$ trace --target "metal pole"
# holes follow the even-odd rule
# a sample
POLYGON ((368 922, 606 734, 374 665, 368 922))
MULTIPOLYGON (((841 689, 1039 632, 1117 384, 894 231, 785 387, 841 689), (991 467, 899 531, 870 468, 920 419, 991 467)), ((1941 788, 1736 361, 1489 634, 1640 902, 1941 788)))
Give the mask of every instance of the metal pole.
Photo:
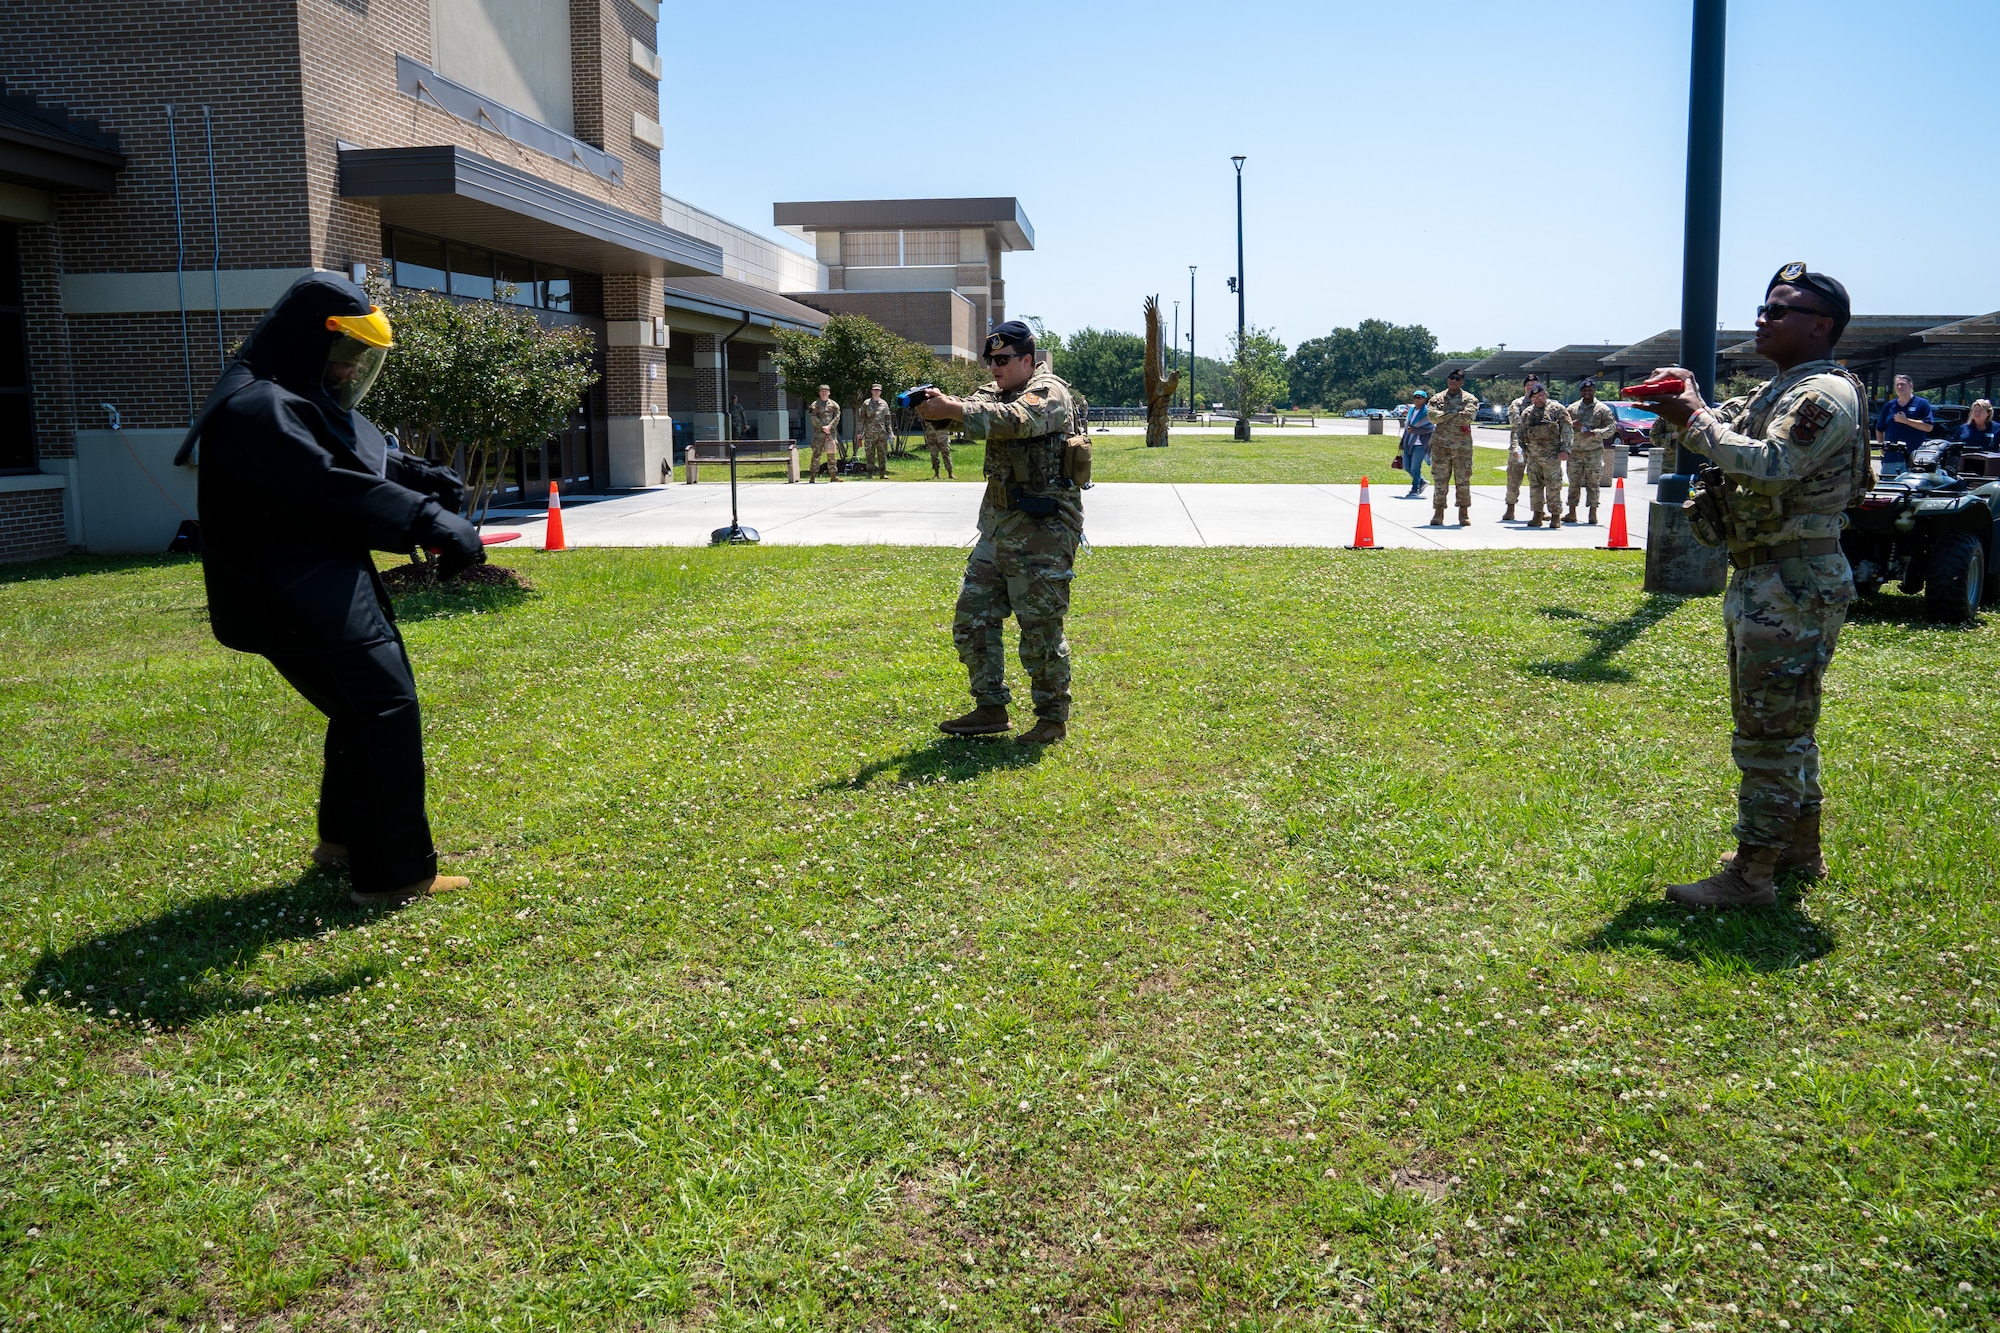
POLYGON ((208 105, 202 107, 207 159, 208 182, 211 201, 212 251, 212 282, 219 366, 226 366, 222 306, 219 283, 220 250, 219 211, 217 200, 214 161, 211 112, 208 105))
POLYGON ((1195 386, 1198 372, 1198 356, 1195 332, 1196 265, 1190 265, 1189 329, 1190 345, 1189 384, 1189 405, 1191 417, 1199 412, 1195 386))
POLYGON ((176 274, 180 321, 183 342, 184 382, 188 418, 191 422, 195 413, 192 391, 191 352, 185 290, 184 233, 182 206, 178 173, 177 136, 173 106, 169 105, 165 108, 170 142, 170 165, 175 216, 177 253, 176 274))
POLYGON ((1237 355, 1239 379, 1239 411, 1234 436, 1239 441, 1250 440, 1249 415, 1250 404, 1247 400, 1247 378, 1244 374, 1247 352, 1245 344, 1246 332, 1245 309, 1242 174, 1245 155, 1233 155, 1232 160, 1236 173, 1236 186, 1238 258, 1236 292, 1238 299, 1238 334, 1237 355))
MULTIPOLYGON (((1726 0, 1694 0, 1689 109, 1680 362, 1695 376, 1703 397, 1713 402, 1716 396, 1717 311, 1719 282, 1726 19, 1726 0)), ((1685 500, 1696 461, 1684 444, 1677 449, 1673 475, 1662 479, 1657 496, 1665 504, 1685 500)))

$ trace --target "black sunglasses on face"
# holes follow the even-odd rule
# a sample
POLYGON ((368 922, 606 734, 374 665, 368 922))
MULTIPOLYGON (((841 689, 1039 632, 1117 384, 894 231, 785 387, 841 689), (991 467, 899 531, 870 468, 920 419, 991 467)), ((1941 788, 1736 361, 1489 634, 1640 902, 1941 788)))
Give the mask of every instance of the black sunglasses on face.
POLYGON ((1834 317, 1826 311, 1774 302, 1758 305, 1756 313, 1758 318, 1776 321, 1794 313, 1800 313, 1815 317, 1834 317))
POLYGON ((1020 359, 1028 354, 1020 353, 996 353, 988 355, 985 359, 987 365, 994 367, 1003 367, 1016 359, 1020 359))

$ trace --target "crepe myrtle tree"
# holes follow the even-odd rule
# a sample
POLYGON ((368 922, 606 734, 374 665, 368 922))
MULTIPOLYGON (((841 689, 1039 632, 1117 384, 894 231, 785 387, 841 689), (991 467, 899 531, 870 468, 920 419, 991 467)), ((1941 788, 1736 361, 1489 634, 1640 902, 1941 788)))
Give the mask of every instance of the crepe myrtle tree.
POLYGON ((466 482, 465 517, 481 522, 502 477, 507 452, 541 445, 569 420, 583 394, 598 381, 594 343, 586 330, 573 326, 545 327, 526 309, 506 303, 511 293, 501 290, 499 301, 458 301, 438 294, 390 287, 378 279, 370 282, 370 295, 390 320, 396 338, 378 382, 365 402, 365 415, 394 429, 408 453, 438 457, 459 467, 466 482))
POLYGON ((774 362, 787 392, 807 402, 816 397, 819 384, 827 384, 836 401, 856 408, 874 383, 882 383, 887 399, 904 389, 928 383, 956 397, 972 392, 991 377, 980 363, 964 358, 941 358, 925 345, 904 339, 859 314, 832 315, 818 335, 798 330, 775 330, 779 345, 774 362))
POLYGON ((1228 386, 1232 407, 1242 419, 1257 411, 1266 410, 1287 394, 1287 348, 1270 330, 1252 326, 1245 331, 1240 342, 1236 334, 1231 334, 1229 341, 1230 360, 1228 386))

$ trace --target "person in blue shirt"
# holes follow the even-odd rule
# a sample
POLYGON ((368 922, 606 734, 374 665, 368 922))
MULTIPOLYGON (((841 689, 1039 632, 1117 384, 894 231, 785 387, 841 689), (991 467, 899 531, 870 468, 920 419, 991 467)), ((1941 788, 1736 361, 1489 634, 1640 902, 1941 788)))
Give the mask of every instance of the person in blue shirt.
POLYGON ((1953 436, 1953 442, 1961 447, 1960 452, 1976 452, 1981 453, 2000 452, 2000 425, 1996 425, 1992 403, 1982 397, 1970 404, 1970 419, 1959 427, 1953 436))
POLYGON ((1411 488, 1404 498, 1413 498, 1422 495, 1427 486, 1421 470, 1428 453, 1429 442, 1436 429, 1427 414, 1428 392, 1422 388, 1413 392, 1411 407, 1406 419, 1401 442, 1403 466, 1411 477, 1411 488))
POLYGON ((1932 406, 1927 399, 1914 394, 1913 380, 1907 375, 1896 375, 1894 382, 1894 397, 1882 405, 1875 424, 1875 437, 1881 446, 1881 476, 1885 478, 1896 476, 1909 469, 1909 449, 1927 441, 1935 428, 1932 406))

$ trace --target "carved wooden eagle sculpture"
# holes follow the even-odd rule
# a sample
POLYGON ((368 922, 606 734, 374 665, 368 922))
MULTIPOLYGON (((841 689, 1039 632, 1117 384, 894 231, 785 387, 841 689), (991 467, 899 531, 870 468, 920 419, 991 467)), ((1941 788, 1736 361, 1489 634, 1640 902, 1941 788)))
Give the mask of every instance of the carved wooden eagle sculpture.
POLYGON ((1144 303, 1146 335, 1145 390, 1147 410, 1146 447, 1166 447, 1169 442, 1169 415, 1178 387, 1180 376, 1178 371, 1168 375, 1165 370, 1163 329, 1157 296, 1149 296, 1144 303))

